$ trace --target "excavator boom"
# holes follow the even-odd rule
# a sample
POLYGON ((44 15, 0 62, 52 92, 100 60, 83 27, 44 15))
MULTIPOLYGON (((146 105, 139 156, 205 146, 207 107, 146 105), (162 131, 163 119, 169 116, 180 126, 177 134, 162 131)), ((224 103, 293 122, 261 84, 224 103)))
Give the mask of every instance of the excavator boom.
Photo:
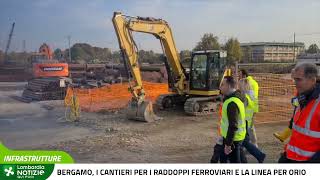
MULTIPOLYGON (((185 90, 184 84, 185 84, 186 77, 181 66, 179 53, 177 51, 171 29, 166 21, 161 19, 137 17, 127 16, 119 12, 115 12, 113 18, 113 22, 116 33, 118 38, 120 49, 124 57, 126 65, 131 71, 131 73, 136 84, 132 90, 139 90, 143 89, 139 65, 138 60, 137 48, 132 36, 132 32, 140 32, 154 35, 155 37, 159 39, 165 55, 169 65, 172 69, 175 81, 175 86, 174 91, 180 94, 183 94, 185 90)), ((136 98, 138 93, 134 93, 134 95, 136 98)))

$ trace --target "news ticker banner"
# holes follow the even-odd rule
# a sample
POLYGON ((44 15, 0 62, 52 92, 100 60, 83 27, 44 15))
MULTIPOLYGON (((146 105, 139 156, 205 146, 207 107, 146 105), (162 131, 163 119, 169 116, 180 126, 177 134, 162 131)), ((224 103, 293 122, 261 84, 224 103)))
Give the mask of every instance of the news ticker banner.
POLYGON ((60 180, 75 179, 79 180, 92 179, 112 179, 119 180, 123 179, 138 180, 159 180, 184 179, 182 180, 206 179, 211 180, 221 178, 224 180, 232 179, 261 180, 272 180, 269 178, 287 178, 291 180, 304 180, 319 179, 320 171, 320 164, 67 164, 59 165, 61 164, 55 166, 53 172, 49 178, 49 180, 62 179, 60 180))
POLYGON ((75 179, 79 180, 86 179, 128 179, 132 180, 137 179, 141 180, 160 179, 166 178, 166 180, 173 179, 188 179, 201 178, 201 179, 224 178, 224 180, 238 178, 246 178, 246 180, 255 179, 266 179, 270 180, 270 177, 281 178, 290 178, 290 180, 306 178, 318 179, 320 172, 320 164, 75 164, 71 156, 64 152, 60 151, 41 151, 37 150, 23 151, 10 150, 0 143, 0 180, 22 179, 26 180, 33 179, 39 180, 46 179, 75 179))

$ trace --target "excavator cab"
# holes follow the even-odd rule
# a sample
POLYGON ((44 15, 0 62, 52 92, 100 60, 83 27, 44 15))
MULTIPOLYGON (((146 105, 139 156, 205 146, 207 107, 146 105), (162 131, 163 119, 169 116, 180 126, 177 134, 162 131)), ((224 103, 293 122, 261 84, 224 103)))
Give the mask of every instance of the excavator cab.
POLYGON ((33 71, 33 77, 36 78, 61 77, 68 77, 69 73, 68 68, 68 64, 66 63, 61 63, 57 60, 53 60, 53 53, 50 47, 45 43, 40 46, 39 51, 39 52, 32 54, 30 58, 30 61, 33 67, 32 69, 33 71))
POLYGON ((219 88, 220 82, 222 78, 226 64, 226 52, 221 50, 210 50, 206 51, 197 51, 192 53, 191 64, 190 69, 189 80, 190 94, 197 95, 213 95, 219 93, 219 88))

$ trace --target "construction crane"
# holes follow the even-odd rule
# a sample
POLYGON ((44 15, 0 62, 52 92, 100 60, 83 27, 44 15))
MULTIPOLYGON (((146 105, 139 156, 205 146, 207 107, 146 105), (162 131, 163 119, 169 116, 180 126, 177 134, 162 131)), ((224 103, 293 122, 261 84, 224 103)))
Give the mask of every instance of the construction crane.
POLYGON ((11 40, 12 38, 15 25, 15 22, 13 22, 9 35, 9 36, 6 47, 4 57, 4 63, 6 64, 8 60, 7 57, 8 59, 8 52, 11 42, 11 40))

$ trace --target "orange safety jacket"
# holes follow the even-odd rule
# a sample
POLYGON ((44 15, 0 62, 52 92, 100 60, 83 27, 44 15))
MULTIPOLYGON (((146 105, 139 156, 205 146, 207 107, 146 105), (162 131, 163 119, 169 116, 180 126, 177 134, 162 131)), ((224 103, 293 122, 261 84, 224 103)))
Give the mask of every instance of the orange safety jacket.
POLYGON ((310 160, 312 156, 316 153, 320 151, 320 96, 316 99, 314 99, 307 104, 308 105, 301 110, 298 106, 296 110, 293 119, 292 134, 289 142, 285 148, 287 156, 287 158, 292 160, 299 161, 306 161, 310 160))

